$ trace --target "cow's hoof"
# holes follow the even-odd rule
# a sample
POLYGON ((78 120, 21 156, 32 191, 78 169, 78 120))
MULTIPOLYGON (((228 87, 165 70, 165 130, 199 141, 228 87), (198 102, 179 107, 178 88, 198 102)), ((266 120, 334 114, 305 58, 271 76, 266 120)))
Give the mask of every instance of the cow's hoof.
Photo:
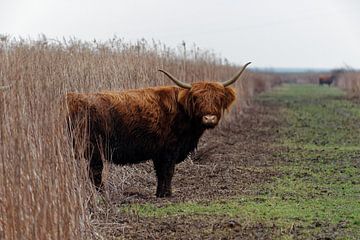
POLYGON ((167 198, 172 196, 171 192, 164 192, 162 193, 156 193, 156 197, 161 198, 167 198))

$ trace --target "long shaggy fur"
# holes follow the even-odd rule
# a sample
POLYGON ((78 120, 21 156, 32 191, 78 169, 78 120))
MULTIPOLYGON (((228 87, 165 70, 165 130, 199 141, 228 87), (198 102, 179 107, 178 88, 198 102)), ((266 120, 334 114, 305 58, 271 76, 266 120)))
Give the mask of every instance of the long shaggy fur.
POLYGON ((218 83, 205 82, 193 83, 191 90, 174 87, 161 87, 115 92, 90 93, 86 94, 78 93, 68 93, 66 97, 69 113, 69 126, 72 132, 76 132, 74 139, 74 146, 77 147, 85 142, 85 156, 89 161, 90 176, 96 187, 101 188, 102 184, 101 176, 104 158, 113 163, 122 165, 139 163, 148 160, 153 160, 158 182, 156 196, 162 197, 171 195, 171 180, 174 172, 175 164, 179 163, 185 159, 191 151, 195 149, 201 136, 207 127, 202 125, 201 118, 207 114, 215 115, 220 119, 225 109, 228 109, 235 99, 235 92, 233 88, 225 87, 218 83))

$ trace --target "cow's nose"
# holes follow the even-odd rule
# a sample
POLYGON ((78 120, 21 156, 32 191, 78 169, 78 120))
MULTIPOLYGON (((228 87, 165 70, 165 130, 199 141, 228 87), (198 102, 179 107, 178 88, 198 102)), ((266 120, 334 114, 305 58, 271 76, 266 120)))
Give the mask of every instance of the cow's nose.
POLYGON ((218 117, 215 115, 206 115, 202 117, 202 120, 203 124, 208 125, 216 125, 218 122, 218 117))

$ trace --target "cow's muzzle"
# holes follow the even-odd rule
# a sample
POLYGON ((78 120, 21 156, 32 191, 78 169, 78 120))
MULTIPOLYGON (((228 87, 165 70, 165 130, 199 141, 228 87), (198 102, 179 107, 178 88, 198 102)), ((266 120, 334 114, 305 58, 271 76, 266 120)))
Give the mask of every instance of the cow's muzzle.
POLYGON ((202 124, 207 127, 211 128, 215 127, 218 123, 219 120, 217 116, 215 115, 204 115, 202 118, 202 124))

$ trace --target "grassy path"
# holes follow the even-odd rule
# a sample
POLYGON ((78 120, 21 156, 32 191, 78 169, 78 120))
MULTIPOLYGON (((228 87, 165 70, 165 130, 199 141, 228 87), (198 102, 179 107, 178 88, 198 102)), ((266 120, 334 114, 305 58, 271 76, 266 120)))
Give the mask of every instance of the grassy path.
POLYGON ((299 86, 287 85, 271 93, 264 95, 259 99, 268 103, 277 104, 281 107, 281 112, 287 122, 281 129, 281 137, 279 144, 286 147, 286 151, 277 154, 286 161, 277 168, 285 174, 269 186, 266 196, 268 200, 276 198, 276 207, 269 210, 272 215, 277 215, 278 219, 286 225, 292 223, 295 231, 289 234, 304 238, 313 237, 327 237, 331 239, 360 239, 360 106, 346 100, 343 93, 335 88, 316 87, 312 85, 305 85, 299 86))
POLYGON ((342 92, 335 88, 320 87, 312 85, 285 85, 269 93, 259 96, 257 100, 258 104, 276 107, 275 116, 282 119, 283 124, 277 129, 279 136, 278 140, 272 144, 276 150, 270 157, 278 159, 277 164, 273 165, 274 170, 280 172, 281 176, 274 178, 271 183, 252 186, 256 191, 250 194, 206 202, 190 201, 179 203, 164 203, 160 206, 153 204, 129 205, 118 210, 132 217, 136 216, 139 222, 158 234, 171 238, 197 239, 214 237, 216 239, 223 237, 229 238, 270 239, 360 239, 360 106, 347 100, 342 92), (159 224, 147 225, 146 222, 158 222, 159 224))

